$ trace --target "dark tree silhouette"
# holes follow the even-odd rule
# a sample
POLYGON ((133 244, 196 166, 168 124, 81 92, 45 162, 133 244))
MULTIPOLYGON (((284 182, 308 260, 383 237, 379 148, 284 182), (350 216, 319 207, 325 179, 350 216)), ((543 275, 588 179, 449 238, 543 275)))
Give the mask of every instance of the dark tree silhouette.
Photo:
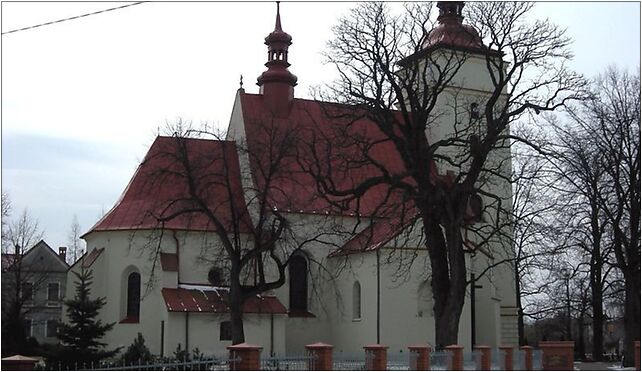
MULTIPOLYGON (((331 138, 314 137, 308 144, 305 169, 316 178, 320 193, 337 204, 345 204, 358 200, 369 191, 379 188, 389 189, 389 195, 396 195, 400 213, 417 217, 430 258, 437 347, 457 343, 460 317, 466 293, 467 277, 464 248, 471 245, 476 249, 488 249, 491 243, 502 250, 491 253, 499 257, 511 257, 511 242, 502 231, 510 226, 510 141, 531 142, 509 132, 511 125, 529 114, 555 110, 570 101, 582 97, 583 78, 565 69, 563 62, 572 56, 567 48, 570 42, 561 29, 547 21, 528 23, 523 20, 534 4, 526 3, 472 3, 466 7, 472 27, 461 24, 463 2, 438 3, 441 24, 429 31, 432 4, 409 4, 403 16, 393 15, 386 3, 362 3, 339 21, 325 56, 337 67, 339 78, 321 94, 323 99, 353 105, 352 115, 341 112, 347 124, 331 138), (488 91, 473 95, 461 87, 469 63, 481 66, 488 91), (349 184, 338 182, 331 177, 361 167, 367 176, 349 184), (393 169, 385 159, 400 158, 402 167, 393 169), (389 146, 384 158, 375 155, 377 146, 389 146), (480 200, 484 211, 470 214, 480 200), (464 238, 467 229, 474 238, 464 238)), ((385 203, 391 204, 392 198, 386 198, 385 203)))

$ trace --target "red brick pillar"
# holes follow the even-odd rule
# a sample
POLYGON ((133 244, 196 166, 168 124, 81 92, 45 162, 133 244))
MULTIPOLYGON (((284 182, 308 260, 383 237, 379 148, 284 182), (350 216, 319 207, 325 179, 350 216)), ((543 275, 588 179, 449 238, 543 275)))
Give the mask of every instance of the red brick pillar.
POLYGON ((541 341, 539 344, 543 354, 543 370, 573 370, 574 341, 541 341))
POLYGON ((410 353, 416 353, 415 357, 410 357, 410 370, 422 371, 426 371, 430 370, 430 357, 431 347, 426 344, 417 344, 408 346, 410 353))
POLYGON ((230 361, 230 370, 245 371, 260 370, 260 355, 262 347, 245 343, 228 346, 230 361))
POLYGON ((387 352, 388 346, 383 345, 379 344, 371 344, 364 347, 366 354, 366 370, 387 370, 387 352))
POLYGON ((487 371, 491 370, 491 348, 490 346, 482 345, 475 345, 474 347, 474 351, 477 351, 481 353, 481 370, 487 371))
POLYGON ((533 347, 526 345, 519 348, 523 351, 524 355, 524 364, 523 368, 528 371, 532 371, 533 369, 533 347))
POLYGON ((513 363, 514 359, 513 352, 513 346, 509 346, 505 345, 506 346, 499 346, 499 349, 505 353, 504 356, 504 369, 509 371, 513 370, 513 363))
POLYGON ((20 355, 13 355, 13 356, 2 358, 1 363, 2 370, 25 371, 29 371, 34 370, 35 365, 38 361, 38 359, 20 355))
POLYGON ((635 370, 641 370, 641 348, 640 341, 635 341, 634 346, 634 355, 635 355, 634 359, 635 366, 635 370))
POLYGON ((452 357, 448 370, 463 370, 463 345, 450 345, 443 348, 447 351, 451 351, 452 357))
POLYGON ((333 346, 322 342, 312 344, 306 345, 305 347, 308 352, 308 354, 311 358, 308 362, 308 370, 315 371, 333 371, 333 346))

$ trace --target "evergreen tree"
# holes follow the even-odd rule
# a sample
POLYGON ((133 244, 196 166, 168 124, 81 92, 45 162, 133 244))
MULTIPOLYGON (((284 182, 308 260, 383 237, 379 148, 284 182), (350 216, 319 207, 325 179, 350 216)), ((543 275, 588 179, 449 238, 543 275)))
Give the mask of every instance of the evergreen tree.
POLYGON ((128 348, 122 356, 121 358, 123 362, 127 364, 142 363, 149 363, 154 359, 152 354, 145 344, 144 336, 139 332, 136 339, 134 341, 128 348))
POLYGON ((92 271, 82 269, 80 273, 73 272, 77 279, 76 283, 76 293, 74 298, 65 301, 67 316, 70 324, 61 324, 57 336, 63 344, 54 358, 63 364, 81 366, 99 362, 101 360, 115 355, 120 349, 108 351, 104 349, 105 343, 99 341, 106 333, 112 329, 115 323, 105 324, 95 319, 106 302, 104 298, 90 299, 90 286, 92 282, 92 271))

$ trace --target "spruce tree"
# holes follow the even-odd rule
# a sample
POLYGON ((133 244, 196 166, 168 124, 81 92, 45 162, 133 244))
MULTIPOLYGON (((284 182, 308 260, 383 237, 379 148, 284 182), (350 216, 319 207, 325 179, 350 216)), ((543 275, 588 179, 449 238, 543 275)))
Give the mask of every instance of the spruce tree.
POLYGON ((101 320, 96 319, 100 310, 106 303, 105 298, 98 298, 91 300, 90 295, 90 288, 92 281, 92 271, 81 269, 80 273, 73 272, 77 279, 76 283, 76 293, 73 299, 65 301, 67 316, 70 324, 61 324, 57 336, 63 345, 57 354, 58 361, 66 365, 88 366, 101 360, 115 355, 120 349, 108 351, 103 348, 107 344, 99 340, 112 329, 115 323, 103 324, 101 320))

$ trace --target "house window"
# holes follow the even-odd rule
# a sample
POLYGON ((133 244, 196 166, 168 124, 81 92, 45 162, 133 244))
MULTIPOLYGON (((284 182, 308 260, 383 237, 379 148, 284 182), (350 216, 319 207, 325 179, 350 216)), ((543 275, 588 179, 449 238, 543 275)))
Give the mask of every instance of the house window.
POLYGON ((24 330, 26 337, 32 337, 32 320, 27 318, 25 318, 24 321, 24 330))
POLYGON ((33 283, 29 282, 26 282, 22 284, 22 293, 24 301, 32 301, 33 299, 33 283))
POLYGON ((59 293, 60 285, 57 281, 53 283, 48 283, 48 295, 47 297, 48 301, 59 301, 60 298, 59 293))
POLYGON ((46 337, 56 337, 57 333, 58 324, 58 320, 54 319, 51 319, 46 321, 46 337))
POLYGON ((302 256, 293 256, 289 264, 289 291, 290 311, 299 312, 307 312, 308 287, 307 280, 307 271, 308 271, 306 259, 302 256))
POLYGON ((136 272, 132 272, 128 277, 127 292, 127 318, 132 319, 138 319, 140 311, 140 301, 141 283, 141 279, 140 274, 136 272))
POLYGON ((353 302, 352 300, 353 306, 352 308, 353 312, 353 318, 354 320, 361 319, 361 289, 359 281, 355 281, 353 285, 353 302))
POLYGON ((220 341, 231 341, 232 339, 232 326, 231 321, 224 321, 220 323, 220 341))

